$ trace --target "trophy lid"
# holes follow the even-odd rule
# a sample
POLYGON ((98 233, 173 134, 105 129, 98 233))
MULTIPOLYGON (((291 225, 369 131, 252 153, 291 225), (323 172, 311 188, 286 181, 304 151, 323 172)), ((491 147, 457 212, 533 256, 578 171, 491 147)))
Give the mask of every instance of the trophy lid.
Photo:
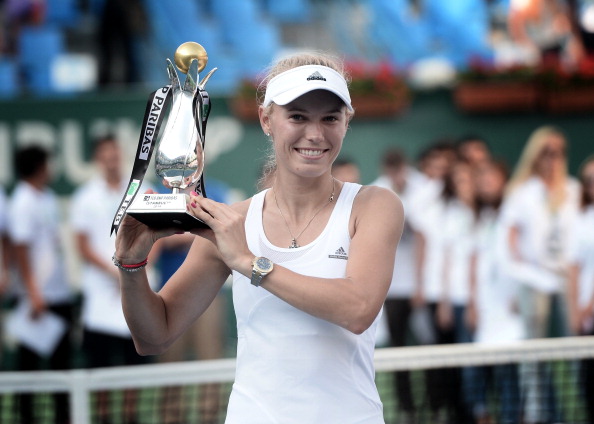
POLYGON ((174 61, 177 67, 182 73, 187 74, 193 60, 196 59, 198 62, 198 74, 205 68, 208 61, 208 56, 206 51, 203 46, 195 42, 185 42, 178 47, 174 55, 174 61))

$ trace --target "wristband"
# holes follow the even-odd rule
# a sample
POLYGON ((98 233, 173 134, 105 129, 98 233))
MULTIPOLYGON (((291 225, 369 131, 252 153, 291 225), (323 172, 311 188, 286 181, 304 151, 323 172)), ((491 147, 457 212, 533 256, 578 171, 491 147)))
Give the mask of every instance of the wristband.
POLYGON ((131 272, 135 272, 146 267, 146 266, 148 262, 148 258, 136 264, 123 264, 116 258, 114 253, 112 260, 115 266, 124 271, 131 272))

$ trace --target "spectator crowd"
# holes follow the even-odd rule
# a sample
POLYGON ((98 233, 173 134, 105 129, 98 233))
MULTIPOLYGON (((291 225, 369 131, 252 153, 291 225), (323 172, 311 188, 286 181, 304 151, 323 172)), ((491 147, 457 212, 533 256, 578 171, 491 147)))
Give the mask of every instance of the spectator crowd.
MULTIPOLYGON (((374 183, 394 190, 402 197, 408 221, 397 254, 393 281, 385 306, 391 344, 399 347, 407 343, 407 331, 412 328, 417 343, 440 344, 476 342, 494 344, 524 339, 594 334, 594 243, 592 218, 594 198, 594 157, 585 158, 575 179, 568 172, 567 150, 569 141, 561 129, 544 125, 533 131, 513 169, 493 156, 486 140, 475 134, 453 142, 439 141, 423 151, 415 167, 398 151, 387 151, 383 159, 382 174, 374 183)), ((550 367, 544 364, 531 363, 514 366, 450 368, 428 370, 425 377, 428 406, 433 414, 432 422, 473 423, 550 423, 565 422, 555 395, 550 367), (487 395, 493 387, 500 402, 499 417, 490 416, 487 395)), ((417 422, 408 372, 398 372, 395 379, 395 391, 408 422, 417 422)), ((594 418, 591 362, 585 361, 582 369, 584 401, 591 423, 594 418)))

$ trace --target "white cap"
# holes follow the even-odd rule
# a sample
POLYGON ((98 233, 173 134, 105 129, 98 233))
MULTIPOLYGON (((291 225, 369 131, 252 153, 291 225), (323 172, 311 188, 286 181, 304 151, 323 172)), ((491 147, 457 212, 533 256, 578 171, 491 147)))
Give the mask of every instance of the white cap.
POLYGON ((306 65, 293 68, 278 75, 271 79, 267 85, 263 106, 268 106, 272 101, 278 105, 286 105, 301 96, 313 90, 326 90, 331 92, 338 96, 345 104, 350 111, 353 111, 350 96, 346 82, 343 76, 333 69, 325 66, 317 65, 306 65))

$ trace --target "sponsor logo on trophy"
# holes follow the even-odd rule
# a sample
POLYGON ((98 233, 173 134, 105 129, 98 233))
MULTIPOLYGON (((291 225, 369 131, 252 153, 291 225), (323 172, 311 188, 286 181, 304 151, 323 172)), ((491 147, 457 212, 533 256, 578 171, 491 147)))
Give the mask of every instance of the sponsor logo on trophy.
POLYGON ((112 232, 117 230, 126 213, 147 225, 154 228, 176 227, 188 231, 195 228, 206 227, 205 223, 186 211, 187 194, 182 191, 190 188, 206 197, 203 177, 205 132, 211 105, 205 86, 211 76, 218 68, 214 68, 199 82, 199 74, 205 67, 208 61, 206 50, 199 44, 194 42, 186 42, 179 46, 174 55, 175 65, 186 77, 182 87, 177 71, 171 61, 167 58, 167 69, 170 84, 152 93, 148 100, 133 169, 129 184, 113 221, 112 232), (170 189, 171 193, 156 193, 137 195, 152 156, 155 149, 155 172, 162 180, 164 186, 170 189), (165 115, 167 115, 166 124, 160 139, 158 137, 165 115))

